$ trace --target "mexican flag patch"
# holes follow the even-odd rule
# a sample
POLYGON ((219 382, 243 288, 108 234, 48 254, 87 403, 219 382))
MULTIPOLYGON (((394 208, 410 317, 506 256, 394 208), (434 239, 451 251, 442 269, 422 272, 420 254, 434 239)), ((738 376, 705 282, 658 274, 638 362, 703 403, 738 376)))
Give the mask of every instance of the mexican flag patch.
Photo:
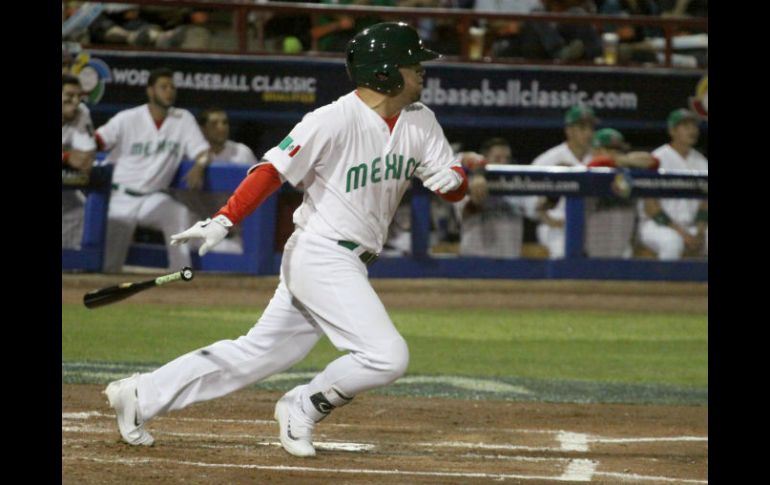
POLYGON ((289 150, 288 157, 293 157, 297 153, 301 147, 300 145, 294 143, 294 141, 289 135, 279 144, 279 148, 283 151, 289 150))

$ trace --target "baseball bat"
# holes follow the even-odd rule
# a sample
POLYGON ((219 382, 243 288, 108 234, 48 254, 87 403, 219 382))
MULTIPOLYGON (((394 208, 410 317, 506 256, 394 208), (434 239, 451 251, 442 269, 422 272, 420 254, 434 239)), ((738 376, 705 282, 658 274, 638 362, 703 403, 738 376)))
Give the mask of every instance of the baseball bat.
POLYGON ((128 282, 91 291, 85 294, 83 298, 84 305, 89 308, 94 308, 110 304, 127 298, 137 293, 172 282, 181 280, 186 281, 190 281, 193 277, 193 273, 192 269, 185 266, 182 270, 152 279, 139 282, 128 282))

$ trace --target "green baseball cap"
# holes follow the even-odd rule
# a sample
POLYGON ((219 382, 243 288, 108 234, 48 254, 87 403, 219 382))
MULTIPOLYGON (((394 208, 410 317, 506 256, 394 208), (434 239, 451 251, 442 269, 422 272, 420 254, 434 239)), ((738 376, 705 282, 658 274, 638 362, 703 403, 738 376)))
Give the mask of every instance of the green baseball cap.
POLYGON ((668 129, 672 128, 678 124, 683 121, 690 120, 695 121, 697 124, 700 120, 700 119, 695 112, 683 108, 672 111, 669 115, 667 119, 668 129))
POLYGON ((570 108, 566 113, 564 119, 566 125, 570 125, 585 120, 590 121, 594 123, 598 123, 598 119, 595 115, 594 111, 589 107, 581 105, 575 105, 570 108))
POLYGON ((625 142, 623 135, 617 130, 610 128, 603 128, 595 132, 593 136, 591 146, 594 148, 605 148, 614 149, 622 151, 626 151, 630 148, 629 144, 625 142))

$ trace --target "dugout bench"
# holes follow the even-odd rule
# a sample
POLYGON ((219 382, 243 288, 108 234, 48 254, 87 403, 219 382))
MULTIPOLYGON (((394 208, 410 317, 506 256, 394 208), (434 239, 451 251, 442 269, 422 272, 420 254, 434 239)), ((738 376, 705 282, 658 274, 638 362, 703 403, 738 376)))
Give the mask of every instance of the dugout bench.
MULTIPOLYGON (((487 168, 490 194, 567 196, 565 231, 565 256, 561 259, 520 258, 510 259, 432 255, 429 249, 431 195, 416 179, 411 189, 412 255, 402 257, 382 257, 368 269, 371 277, 420 278, 593 279, 691 281, 708 281, 708 260, 661 261, 645 259, 589 258, 584 255, 585 197, 663 197, 708 198, 708 174, 600 168, 588 170, 583 168, 561 167, 537 168, 524 165, 492 165, 487 168)), ((193 267, 198 270, 266 275, 278 274, 281 256, 275 247, 278 207, 278 193, 270 197, 242 222, 243 254, 209 252, 203 257, 193 254, 193 267)), ((91 183, 74 187, 87 191, 84 231, 80 250, 62 249, 62 270, 100 272, 105 236, 111 166, 95 167, 91 183)), ((248 167, 214 163, 209 167, 203 191, 231 193, 245 176, 248 167)), ((133 243, 126 264, 141 266, 165 267, 167 263, 165 246, 133 243)), ((174 179, 172 187, 184 188, 183 177, 192 165, 192 161, 184 161, 174 179)), ((65 185, 63 177, 63 190, 71 190, 73 185, 65 185)), ((285 184, 281 191, 293 190, 285 184)))

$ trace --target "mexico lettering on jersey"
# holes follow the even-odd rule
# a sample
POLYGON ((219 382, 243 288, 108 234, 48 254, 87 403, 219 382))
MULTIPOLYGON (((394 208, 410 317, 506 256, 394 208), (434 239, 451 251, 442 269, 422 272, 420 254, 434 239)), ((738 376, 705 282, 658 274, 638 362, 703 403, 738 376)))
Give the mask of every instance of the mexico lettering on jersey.
POLYGON ((108 161, 115 164, 113 175, 113 181, 134 190, 145 192, 152 192, 168 188, 183 158, 193 159, 202 152, 209 149, 209 145, 203 136, 192 114, 186 110, 172 107, 159 129, 149 112, 149 106, 145 104, 118 113, 96 131, 99 136, 109 150, 108 161))
MULTIPOLYGON (((651 152, 660 162, 659 169, 668 170, 701 171, 708 173, 708 160, 695 149, 690 149, 686 157, 682 157, 670 144, 666 144, 651 152)), ((659 199, 661 207, 672 220, 685 227, 694 224, 696 215, 702 199, 667 198, 669 199, 659 199)), ((646 221, 649 217, 644 210, 643 201, 639 201, 637 205, 639 218, 646 221)))
POLYGON ((294 214, 294 222, 298 227, 332 239, 355 241, 371 251, 379 252, 386 241, 388 227, 403 195, 410 185, 410 179, 419 165, 431 168, 460 166, 432 111, 419 102, 404 108, 391 133, 384 119, 362 101, 354 91, 331 103, 308 114, 291 131, 285 139, 265 154, 263 158, 272 163, 285 179, 295 186, 302 182, 305 188, 304 201, 294 214))

